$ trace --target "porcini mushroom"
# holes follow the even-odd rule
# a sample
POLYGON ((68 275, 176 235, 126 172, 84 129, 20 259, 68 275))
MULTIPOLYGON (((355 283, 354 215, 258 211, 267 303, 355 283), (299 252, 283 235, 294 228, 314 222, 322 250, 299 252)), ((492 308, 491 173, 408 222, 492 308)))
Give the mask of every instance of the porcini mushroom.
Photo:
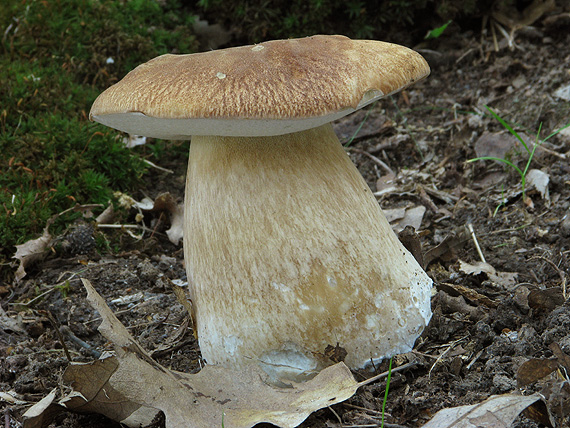
POLYGON ((314 36, 188 55, 164 55, 142 64, 98 97, 90 112, 91 119, 125 132, 157 138, 191 140, 185 199, 184 255, 201 352, 207 363, 238 367, 256 360, 275 379, 304 379, 332 362, 325 350, 331 346, 346 351, 345 364, 358 369, 373 361, 409 351, 431 317, 430 296, 432 281, 395 236, 370 189, 342 147, 329 123, 379 99, 398 91, 430 74, 428 65, 421 56, 408 48, 378 41, 352 40, 342 36, 314 36))

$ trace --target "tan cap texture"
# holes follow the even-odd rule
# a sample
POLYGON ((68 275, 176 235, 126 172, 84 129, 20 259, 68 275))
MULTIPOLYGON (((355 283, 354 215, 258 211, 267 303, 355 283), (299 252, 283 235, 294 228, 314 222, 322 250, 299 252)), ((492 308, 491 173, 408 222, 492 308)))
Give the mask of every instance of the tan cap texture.
POLYGON ((93 104, 90 115, 92 119, 105 123, 104 116, 137 113, 157 119, 195 119, 234 120, 238 119, 257 120, 298 120, 333 115, 332 120, 349 113, 373 100, 395 92, 429 75, 429 66, 419 54, 405 47, 380 41, 352 40, 343 36, 328 36, 320 35, 307 38, 271 41, 260 44, 187 55, 163 55, 139 66, 126 75, 122 80, 102 93, 93 104), (347 111, 339 116, 333 114, 347 111))

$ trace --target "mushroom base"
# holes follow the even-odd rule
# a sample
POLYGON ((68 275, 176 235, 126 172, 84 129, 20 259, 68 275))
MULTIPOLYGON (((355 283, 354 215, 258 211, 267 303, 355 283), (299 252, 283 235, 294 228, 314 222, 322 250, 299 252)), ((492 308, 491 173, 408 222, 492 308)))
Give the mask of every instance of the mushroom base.
POLYGON ((430 299, 432 282, 413 257, 400 243, 384 216, 374 196, 336 137, 331 125, 275 137, 192 137, 186 191, 184 243, 185 260, 201 352, 207 363, 238 368, 255 360, 275 379, 302 380, 315 374, 324 367, 342 359, 350 368, 361 368, 372 361, 409 351, 431 317, 430 299))

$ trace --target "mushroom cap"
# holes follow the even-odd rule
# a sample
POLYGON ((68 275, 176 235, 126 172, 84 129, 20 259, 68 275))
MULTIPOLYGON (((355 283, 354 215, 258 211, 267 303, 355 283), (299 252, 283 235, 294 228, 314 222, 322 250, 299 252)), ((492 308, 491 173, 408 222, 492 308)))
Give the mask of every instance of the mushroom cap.
POLYGON ((427 76, 430 71, 428 64, 419 54, 406 47, 384 42, 367 40, 354 40, 338 35, 319 35, 305 38, 271 41, 253 45, 185 55, 162 55, 135 68, 119 82, 100 94, 91 108, 90 119, 128 133, 166 139, 187 139, 193 135, 244 136, 261 136, 280 135, 313 128, 342 117, 378 99, 396 92, 427 76))

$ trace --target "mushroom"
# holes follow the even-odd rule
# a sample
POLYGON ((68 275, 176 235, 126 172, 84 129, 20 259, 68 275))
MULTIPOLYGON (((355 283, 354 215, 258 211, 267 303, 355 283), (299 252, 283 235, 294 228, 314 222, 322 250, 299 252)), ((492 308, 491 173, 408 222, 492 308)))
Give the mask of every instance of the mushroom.
POLYGON ((431 317, 430 301, 432 281, 398 240, 371 191, 336 137, 331 122, 428 76, 430 68, 420 55, 405 47, 378 41, 352 40, 343 36, 315 36, 307 38, 271 41, 254 45, 186 55, 163 55, 137 67, 96 99, 90 113, 90 119, 129 133, 165 139, 191 139, 185 199, 184 255, 200 348, 206 363, 240 368, 255 361, 274 379, 303 380, 331 364, 330 347, 341 351, 349 368, 361 368, 382 358, 409 351, 431 317))

